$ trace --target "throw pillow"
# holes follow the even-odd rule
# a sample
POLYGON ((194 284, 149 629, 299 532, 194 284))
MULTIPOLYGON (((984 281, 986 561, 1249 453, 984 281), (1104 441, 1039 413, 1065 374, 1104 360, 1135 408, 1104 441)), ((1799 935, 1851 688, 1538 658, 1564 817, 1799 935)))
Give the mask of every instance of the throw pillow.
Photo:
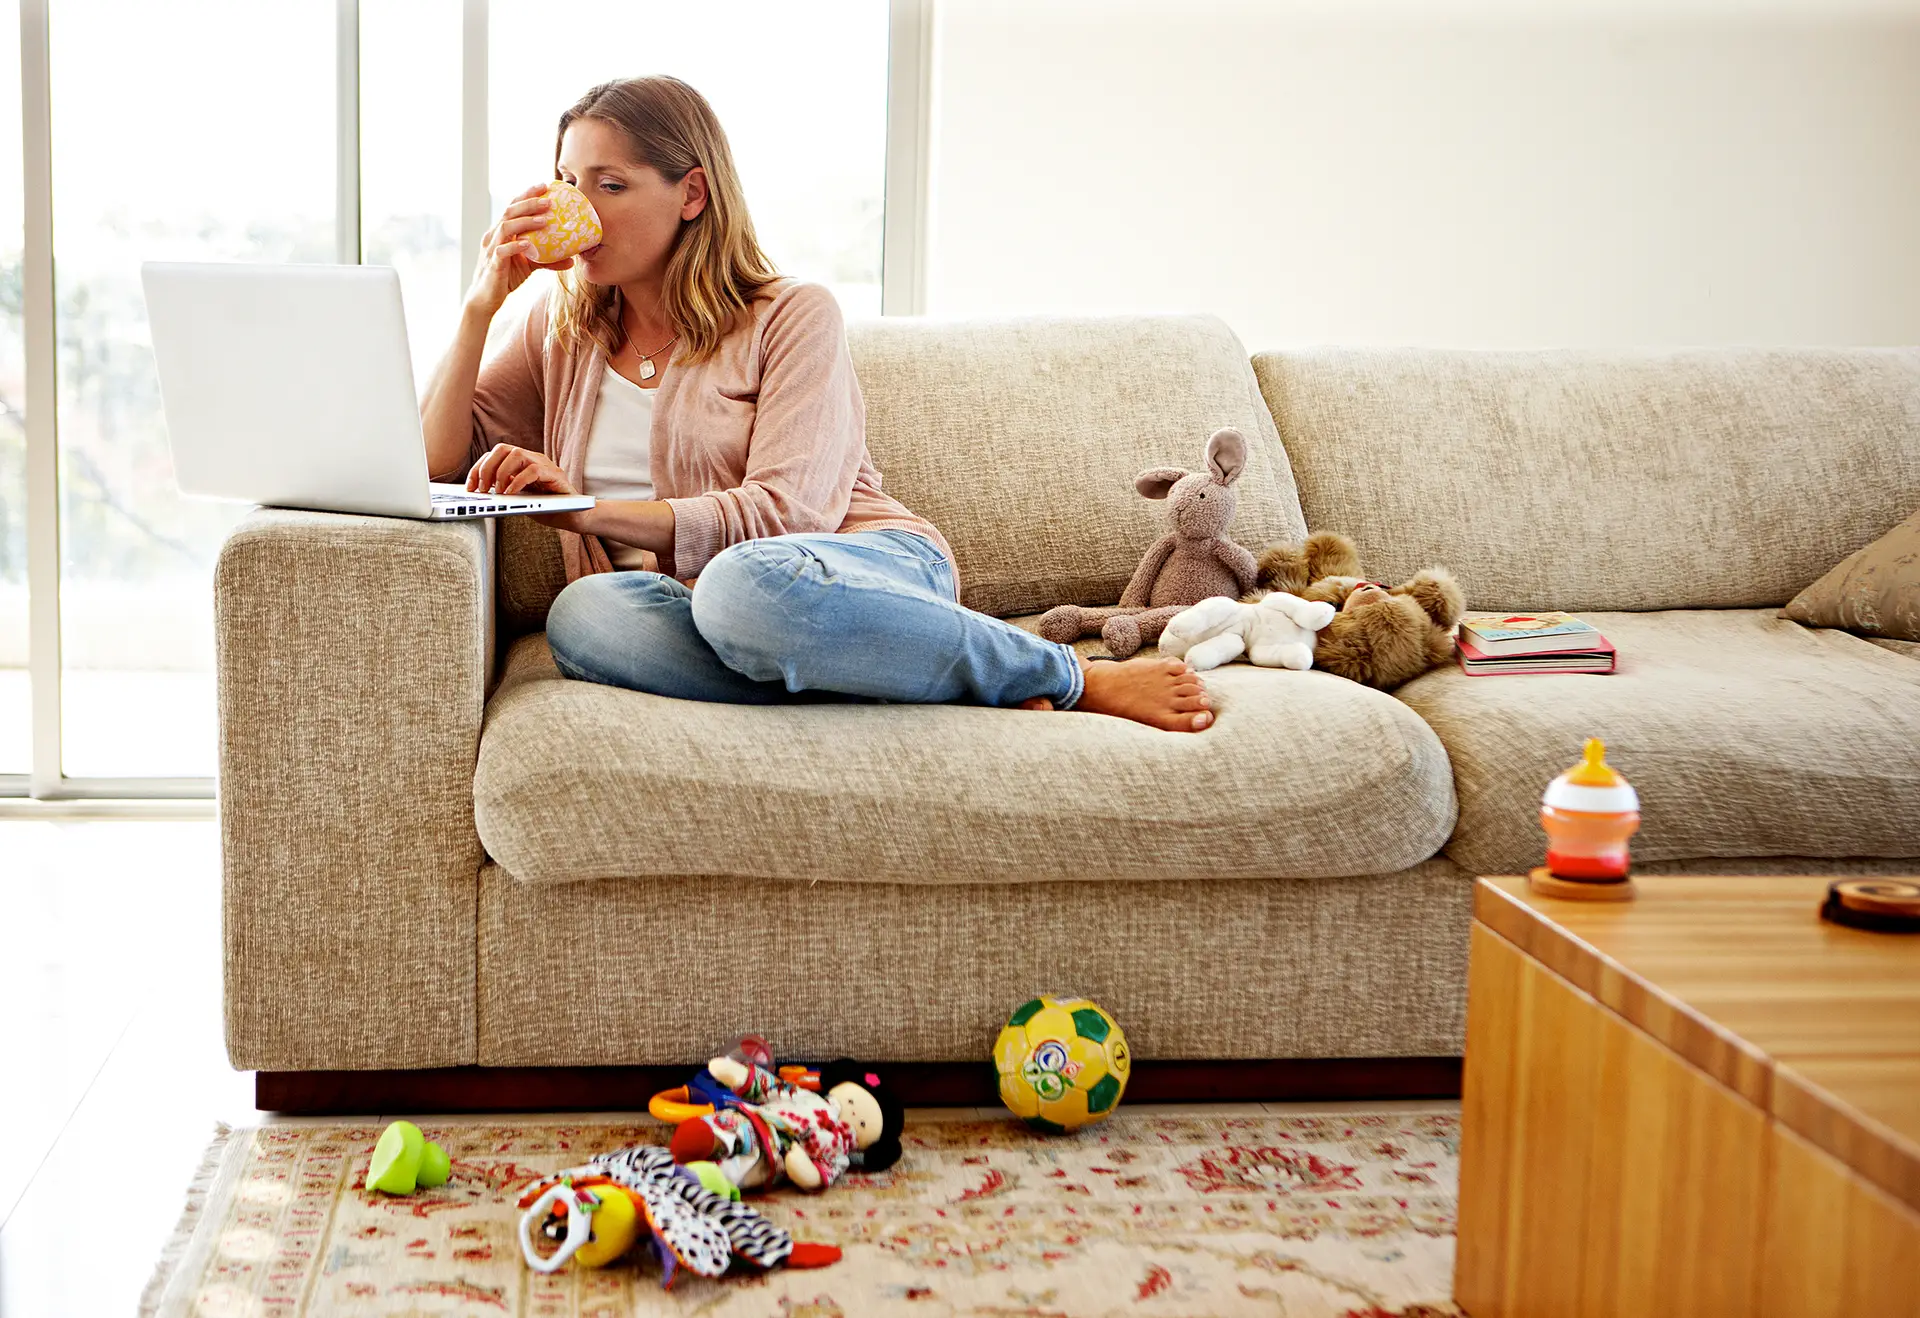
POLYGON ((1838 628, 1872 636, 1920 642, 1920 511, 1880 538, 1851 555, 1791 600, 1783 611, 1785 617, 1813 626, 1838 628))

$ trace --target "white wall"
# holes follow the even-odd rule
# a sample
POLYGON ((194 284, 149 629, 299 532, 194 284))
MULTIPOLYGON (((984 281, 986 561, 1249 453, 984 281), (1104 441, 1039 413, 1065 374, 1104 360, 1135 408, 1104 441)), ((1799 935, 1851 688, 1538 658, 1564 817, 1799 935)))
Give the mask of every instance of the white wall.
POLYGON ((942 0, 936 28, 928 312, 937 315, 1206 310, 1224 316, 1250 349, 1312 343, 1502 346, 1920 342, 1920 5, 1720 0, 1518 3, 1244 0, 1147 5, 1126 0, 942 0))

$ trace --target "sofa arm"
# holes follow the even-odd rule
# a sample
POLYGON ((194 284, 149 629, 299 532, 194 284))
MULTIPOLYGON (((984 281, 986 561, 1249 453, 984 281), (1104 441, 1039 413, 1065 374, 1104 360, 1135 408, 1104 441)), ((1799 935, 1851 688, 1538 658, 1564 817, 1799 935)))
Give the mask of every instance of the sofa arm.
POLYGON ((483 710, 493 667, 492 526, 260 508, 244 519, 222 547, 214 574, 227 1042, 231 1063, 241 1070, 413 1068, 471 1064, 476 1056, 475 994, 477 874, 484 855, 474 824, 473 782, 483 710))

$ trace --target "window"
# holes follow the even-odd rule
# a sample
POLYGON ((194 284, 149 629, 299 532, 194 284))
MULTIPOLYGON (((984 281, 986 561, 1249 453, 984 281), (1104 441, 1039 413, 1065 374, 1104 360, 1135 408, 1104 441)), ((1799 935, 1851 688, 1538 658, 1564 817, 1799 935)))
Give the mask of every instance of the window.
MULTIPOLYGON (((31 767, 31 701, 28 671, 29 653, 27 569, 24 320, 23 295, 24 239, 23 235, 21 97, 17 94, 0 97, 0 774, 27 774, 31 767)), ((19 16, 17 0, 0 3, 0 68, 19 70, 19 16)))
MULTIPOLYGON (((185 8, 136 0, 56 0, 49 16, 54 391, 54 506, 36 510, 59 522, 60 776, 91 782, 76 791, 141 794, 128 780, 211 778, 217 769, 211 572, 222 544, 249 507, 180 497, 174 480, 139 273, 145 260, 331 263, 339 259, 339 0, 201 0, 185 8)), ((831 0, 809 7, 745 0, 723 7, 620 9, 594 18, 593 32, 554 44, 549 9, 533 0, 360 0, 356 51, 360 260, 395 267, 402 283, 416 386, 423 387, 451 341, 470 272, 461 254, 463 201, 476 185, 463 174, 462 48, 468 24, 483 18, 490 37, 487 125, 493 213, 530 182, 550 177, 556 119, 595 82, 650 72, 672 72, 705 93, 729 135, 762 246, 783 272, 830 286, 850 317, 880 313, 891 0, 831 0)), ((0 776, 31 774, 33 754, 28 546, 21 100, 0 95, 0 776)), ((0 68, 20 69, 20 0, 0 0, 0 68)))
POLYGON ((62 576, 63 768, 68 776, 210 776, 216 771, 211 570, 220 545, 246 506, 180 497, 173 479, 139 276, 140 262, 148 259, 331 262, 335 256, 335 9, 331 0, 203 0, 185 7, 130 0, 62 0, 50 13, 50 57, 62 576))
POLYGON ((451 342, 469 273, 460 269, 461 65, 462 12, 459 0, 409 0, 405 4, 363 3, 360 9, 361 236, 363 262, 395 267, 401 283, 416 390, 423 392, 431 372, 451 342))

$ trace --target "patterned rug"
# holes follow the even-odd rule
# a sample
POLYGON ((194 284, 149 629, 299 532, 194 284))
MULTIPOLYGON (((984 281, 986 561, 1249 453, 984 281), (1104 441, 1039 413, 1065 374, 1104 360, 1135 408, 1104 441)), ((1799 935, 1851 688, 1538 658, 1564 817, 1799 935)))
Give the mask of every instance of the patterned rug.
POLYGON ((666 1292, 650 1257, 595 1271, 537 1275, 524 1265, 516 1240, 517 1192, 539 1176, 627 1144, 666 1140, 661 1124, 426 1124, 453 1158, 451 1182, 407 1199, 367 1193, 363 1184, 378 1125, 335 1124, 222 1129, 143 1305, 142 1314, 174 1315, 513 1315, 517 1318, 621 1318, 642 1314, 826 1316, 902 1313, 937 1315, 1266 1315, 1431 1318, 1458 1313, 1450 1304, 1459 1119, 1450 1113, 1224 1116, 1125 1111, 1070 1138, 1033 1135, 1014 1120, 910 1120, 902 1160, 887 1173, 849 1177, 817 1197, 786 1189, 752 1201, 797 1237, 841 1245, 845 1258, 827 1269, 681 1278, 666 1292))

